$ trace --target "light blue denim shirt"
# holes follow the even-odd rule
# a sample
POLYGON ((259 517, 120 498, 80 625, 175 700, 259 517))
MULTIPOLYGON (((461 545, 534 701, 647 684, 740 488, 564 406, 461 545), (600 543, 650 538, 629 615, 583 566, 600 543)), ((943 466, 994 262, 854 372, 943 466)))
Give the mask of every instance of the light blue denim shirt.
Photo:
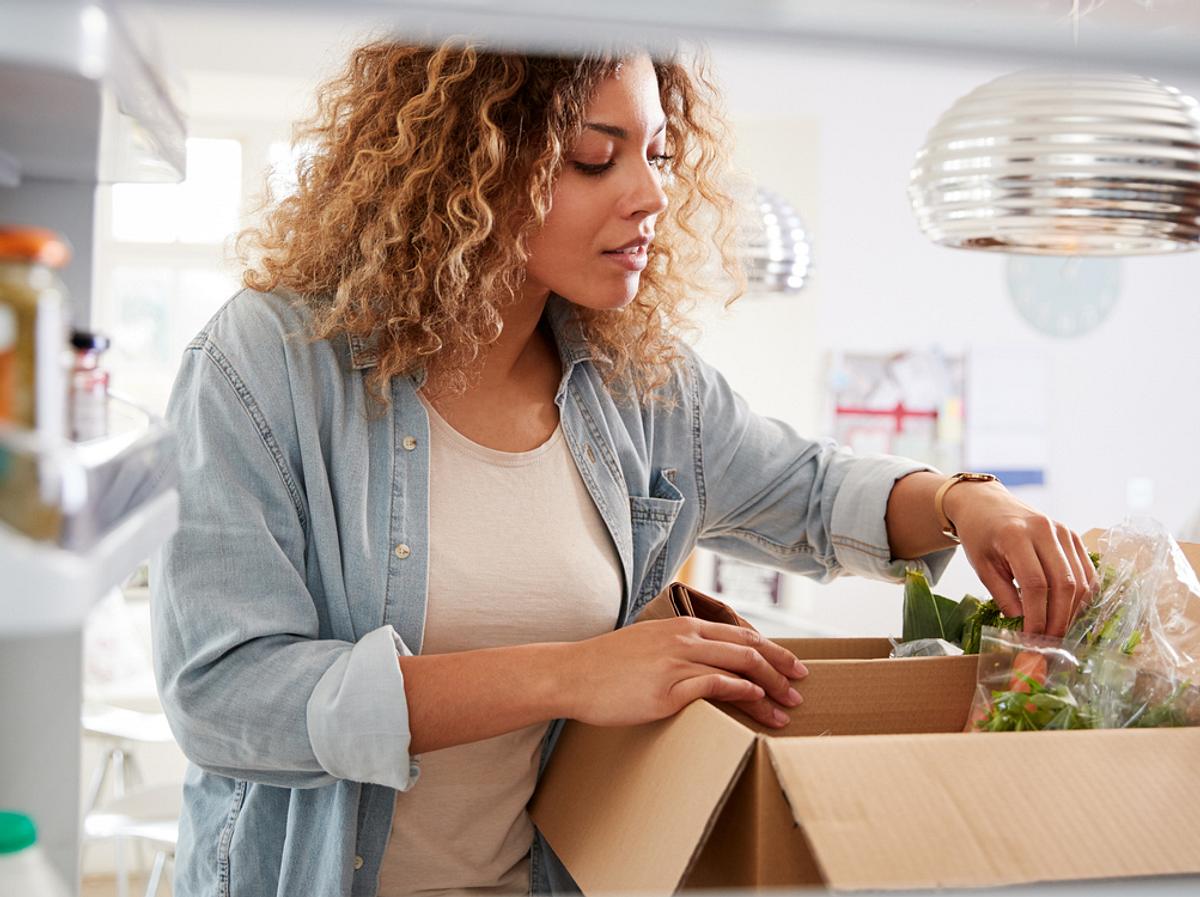
MULTIPOLYGON (((420 653, 426 603, 429 469, 427 413, 416 396, 424 373, 392 380, 392 407, 381 415, 363 388, 364 373, 376 362, 368 342, 306 340, 307 310, 283 297, 240 291, 187 347, 166 415, 178 434, 182 522, 152 563, 154 662, 162 701, 175 736, 189 760, 177 856, 175 893, 181 897, 289 895, 374 895, 398 789, 419 788, 419 757, 412 755, 405 689, 396 656, 420 653)), ((623 574, 622 626, 663 587, 695 546, 823 581, 845 574, 900 581, 907 562, 891 560, 884 518, 893 482, 923 465, 890 456, 856 456, 827 441, 808 441, 784 423, 755 414, 719 373, 687 347, 670 383, 677 407, 616 401, 604 386, 587 345, 570 336, 571 303, 552 295, 546 312, 564 367, 556 401, 569 450, 616 546, 623 574)), ((531 855, 531 889, 536 893, 574 891, 573 883, 539 836, 531 855)), ((952 554, 946 550, 920 562, 935 580, 952 554)), ((543 767, 562 725, 556 720, 545 739, 543 767)))

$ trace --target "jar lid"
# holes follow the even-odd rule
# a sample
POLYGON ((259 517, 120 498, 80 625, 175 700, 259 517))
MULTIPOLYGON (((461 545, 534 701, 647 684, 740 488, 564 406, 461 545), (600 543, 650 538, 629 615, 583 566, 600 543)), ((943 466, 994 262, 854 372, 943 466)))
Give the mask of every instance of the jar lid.
POLYGON ((36 828, 32 819, 25 814, 14 812, 0 811, 0 855, 18 852, 35 844, 37 840, 36 828))
POLYGON ((18 260, 31 262, 54 268, 61 268, 67 264, 71 254, 67 240, 49 229, 34 227, 0 226, 0 260, 18 260))

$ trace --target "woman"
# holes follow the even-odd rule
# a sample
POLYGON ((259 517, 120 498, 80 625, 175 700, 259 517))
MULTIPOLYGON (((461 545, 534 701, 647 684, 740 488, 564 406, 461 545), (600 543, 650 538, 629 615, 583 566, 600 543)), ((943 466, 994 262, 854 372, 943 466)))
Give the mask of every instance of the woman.
MULTIPOLYGON (((570 889, 571 884, 524 811, 564 717, 609 726, 660 720, 700 697, 734 702, 767 725, 782 725, 800 702, 789 681, 805 675, 802 663, 778 645, 734 627, 680 620, 627 625, 697 545, 825 581, 845 572, 897 581, 914 562, 936 578, 954 550, 934 506, 944 476, 901 458, 853 456, 758 415, 677 337, 708 244, 729 263, 730 203, 720 190, 721 136, 704 72, 636 53, 572 59, 499 54, 450 43, 432 50, 377 42, 354 53, 345 72, 321 91, 318 115, 305 135, 317 147, 294 195, 277 204, 250 241, 246 285, 189 345, 170 403, 183 468, 181 525, 154 566, 156 665, 164 706, 190 765, 177 859, 176 894, 407 894, 474 890, 501 893, 570 889)), ((1001 605, 1035 630, 1061 634, 1086 593, 1091 573, 1079 538, 990 483, 956 483, 942 497, 970 560, 1001 605)))

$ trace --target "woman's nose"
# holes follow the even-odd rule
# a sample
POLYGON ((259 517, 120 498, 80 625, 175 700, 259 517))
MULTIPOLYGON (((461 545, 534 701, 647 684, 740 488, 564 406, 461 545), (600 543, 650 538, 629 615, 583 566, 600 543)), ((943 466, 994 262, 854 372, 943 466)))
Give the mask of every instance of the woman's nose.
POLYGON ((651 163, 647 162, 636 167, 635 182, 631 184, 626 194, 623 211, 625 215, 658 215, 668 207, 668 198, 662 186, 662 172, 651 163))

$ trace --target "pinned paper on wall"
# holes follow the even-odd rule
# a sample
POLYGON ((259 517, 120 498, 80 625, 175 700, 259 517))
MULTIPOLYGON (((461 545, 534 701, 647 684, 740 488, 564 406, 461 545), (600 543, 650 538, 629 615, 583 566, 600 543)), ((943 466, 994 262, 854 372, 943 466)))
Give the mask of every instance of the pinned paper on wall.
POLYGON ((962 467, 963 417, 963 358, 935 350, 908 350, 885 354, 834 352, 829 359, 826 383, 832 435, 839 443, 859 453, 888 453, 913 458, 944 470, 962 467))

